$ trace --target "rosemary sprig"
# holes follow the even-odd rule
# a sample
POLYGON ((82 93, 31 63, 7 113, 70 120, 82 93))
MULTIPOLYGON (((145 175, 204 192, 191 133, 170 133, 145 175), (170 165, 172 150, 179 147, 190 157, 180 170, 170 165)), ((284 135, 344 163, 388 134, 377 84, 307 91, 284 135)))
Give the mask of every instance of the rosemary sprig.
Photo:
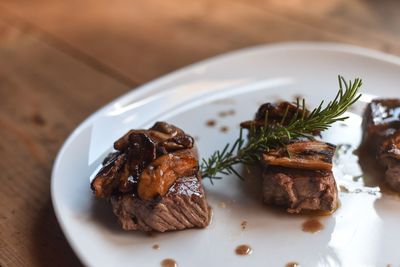
POLYGON ((358 78, 353 81, 347 82, 342 76, 338 76, 339 86, 339 90, 335 98, 324 107, 324 100, 310 113, 306 113, 306 106, 304 98, 301 102, 297 99, 297 112, 286 125, 282 125, 286 120, 288 110, 286 110, 280 123, 268 124, 268 113, 265 117, 264 127, 257 128, 251 126, 247 144, 243 136, 243 131, 241 128, 239 136, 232 145, 228 143, 221 151, 216 151, 207 159, 203 159, 200 167, 203 178, 209 178, 212 184, 214 179, 222 179, 221 175, 226 175, 233 174, 242 179, 241 175, 233 167, 238 164, 252 165, 260 160, 263 152, 267 151, 271 148, 284 145, 288 140, 301 137, 312 138, 314 133, 323 131, 329 128, 334 122, 346 120, 348 117, 342 116, 350 106, 356 102, 360 97, 359 90, 362 85, 362 80, 358 78))

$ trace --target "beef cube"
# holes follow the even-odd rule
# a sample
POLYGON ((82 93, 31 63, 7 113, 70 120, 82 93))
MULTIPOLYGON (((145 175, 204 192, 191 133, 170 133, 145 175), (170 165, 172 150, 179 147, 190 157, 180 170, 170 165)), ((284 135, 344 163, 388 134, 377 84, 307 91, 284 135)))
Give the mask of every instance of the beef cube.
POLYGON ((380 164, 386 168, 384 179, 389 186, 400 193, 400 99, 374 99, 367 107, 364 113, 363 128, 363 138, 362 147, 372 153, 377 157, 380 164))
POLYGON ((271 150, 263 154, 262 164, 263 170, 263 198, 265 203, 285 207, 289 213, 298 213, 304 210, 323 211, 333 212, 338 206, 338 196, 336 183, 332 171, 332 160, 335 150, 335 146, 330 144, 318 141, 292 140, 292 142, 285 147, 271 150))
POLYGON ((162 232, 197 227, 206 227, 210 220, 210 212, 201 182, 201 178, 198 166, 198 157, 193 138, 186 134, 180 129, 172 125, 162 122, 158 122, 148 130, 131 130, 114 143, 115 152, 111 153, 103 162, 103 166, 91 184, 93 192, 98 197, 110 199, 114 213, 118 218, 124 230, 158 231, 162 232))

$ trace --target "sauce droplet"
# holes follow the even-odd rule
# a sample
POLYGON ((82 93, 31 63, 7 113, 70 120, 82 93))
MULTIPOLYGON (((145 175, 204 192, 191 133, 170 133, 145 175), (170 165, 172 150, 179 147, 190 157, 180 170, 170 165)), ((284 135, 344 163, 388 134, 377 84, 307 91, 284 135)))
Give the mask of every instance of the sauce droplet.
POLYGON ((228 132, 229 128, 226 126, 222 126, 220 129, 220 131, 225 133, 228 132))
POLYGON ((290 262, 286 264, 285 267, 300 267, 300 264, 296 262, 290 262))
POLYGON ((221 117, 225 117, 231 115, 231 116, 235 114, 235 110, 229 110, 225 111, 222 111, 217 114, 221 117))
POLYGON ((237 247, 235 251, 237 255, 239 255, 243 256, 248 255, 252 253, 252 250, 250 246, 246 245, 241 245, 237 247))
POLYGON ((241 229, 244 230, 246 229, 247 225, 247 221, 243 220, 245 221, 242 221, 241 225, 241 229))
POLYGON ((306 220, 302 225, 302 231, 306 232, 315 233, 321 231, 324 227, 322 223, 317 219, 308 219, 310 220, 306 220))
POLYGON ((207 126, 212 127, 216 125, 216 121, 214 120, 208 120, 206 123, 207 126))
POLYGON ((161 247, 157 244, 156 244, 151 247, 155 250, 159 250, 160 248, 161 247))
POLYGON ((156 236, 154 232, 145 232, 145 234, 149 237, 155 237, 156 236))
POLYGON ((169 259, 165 259, 161 262, 161 266, 164 267, 176 267, 178 266, 175 260, 171 259, 167 258, 169 259))

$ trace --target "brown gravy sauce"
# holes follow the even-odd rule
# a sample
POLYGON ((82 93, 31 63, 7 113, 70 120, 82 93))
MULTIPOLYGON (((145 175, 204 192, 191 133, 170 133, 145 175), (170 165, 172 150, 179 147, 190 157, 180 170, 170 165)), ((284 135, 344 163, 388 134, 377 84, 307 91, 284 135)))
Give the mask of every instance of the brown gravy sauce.
POLYGON ((246 245, 239 245, 236 249, 235 251, 237 255, 244 256, 248 255, 252 253, 252 250, 250 246, 246 245))
POLYGON ((318 219, 313 218, 305 221, 302 225, 302 231, 305 232, 315 233, 320 231, 323 230, 324 226, 318 219))
POLYGON ((206 125, 210 127, 212 127, 216 125, 216 121, 211 119, 207 121, 206 120, 206 125))
POLYGON ((164 259, 161 263, 161 266, 164 267, 176 267, 178 266, 175 260, 174 259, 166 258, 168 259, 164 259))
POLYGON ((226 126, 222 126, 220 129, 220 131, 224 133, 228 132, 229 128, 226 126))
POLYGON ((146 235, 149 237, 154 237, 157 235, 153 232, 145 232, 145 236, 146 235))
POLYGON ((285 267, 300 267, 300 264, 296 262, 290 262, 286 264, 285 267))
POLYGON ((220 117, 233 116, 235 114, 235 110, 231 109, 232 110, 223 111, 219 112, 218 115, 220 117))

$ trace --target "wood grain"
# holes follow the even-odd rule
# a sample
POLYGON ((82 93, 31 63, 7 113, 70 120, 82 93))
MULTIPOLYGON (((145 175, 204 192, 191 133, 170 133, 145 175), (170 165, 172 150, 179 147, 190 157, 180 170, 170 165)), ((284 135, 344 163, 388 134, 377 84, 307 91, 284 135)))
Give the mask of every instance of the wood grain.
MULTIPOLYGON (((46 32, 124 75, 140 82, 144 82, 177 68, 222 52, 262 43, 309 40, 347 42, 399 54, 400 50, 398 29, 391 22, 398 23, 396 13, 391 12, 388 19, 384 21, 377 19, 387 16, 385 9, 379 14, 373 1, 316 1, 301 0, 281 1, 246 0, 236 1, 186 1, 182 0, 166 1, 161 0, 135 1, 122 0, 110 2, 104 0, 42 1, 26 1, 23 5, 13 1, 6 1, 3 5, 9 14, 23 19, 42 29, 46 32)), ((400 4, 391 4, 396 6, 400 11, 400 4)))
POLYGON ((49 192, 50 174, 53 160, 60 146, 69 133, 79 122, 96 109, 128 89, 126 85, 114 80, 44 43, 41 36, 32 29, 19 27, 19 25, 8 25, 0 21, 0 165, 1 171, 0 179, 0 266, 76 266, 80 264, 66 242, 55 218, 51 204, 49 192))
POLYGON ((400 1, 346 0, 247 0, 225 1, 201 0, 195 1, 173 0, 139 0, 135 1, 79 0, 60 1, 40 0, 0 0, 0 169, 0 266, 80 266, 79 262, 69 247, 56 221, 51 204, 49 191, 50 173, 55 155, 66 137, 84 118, 107 102, 133 87, 188 64, 224 52, 252 45, 286 41, 329 41, 351 43, 400 55, 400 1))

